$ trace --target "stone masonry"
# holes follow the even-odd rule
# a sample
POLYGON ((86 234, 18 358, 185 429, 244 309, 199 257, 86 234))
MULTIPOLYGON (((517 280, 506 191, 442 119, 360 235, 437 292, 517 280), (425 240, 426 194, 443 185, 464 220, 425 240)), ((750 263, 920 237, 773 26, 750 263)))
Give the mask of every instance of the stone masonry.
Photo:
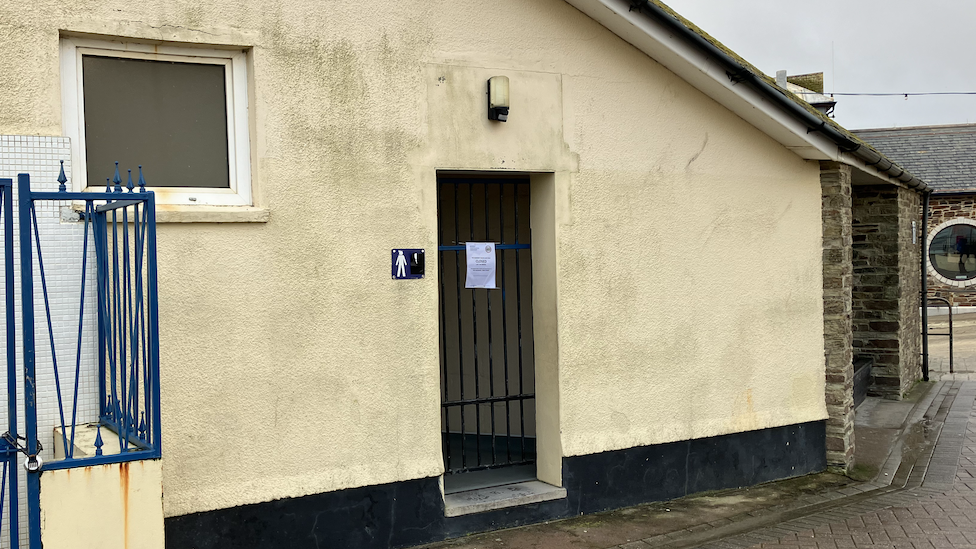
POLYGON ((899 400, 920 376, 920 321, 919 317, 920 269, 919 242, 912 237, 912 221, 920 228, 919 195, 913 191, 885 185, 854 187, 852 196, 853 228, 853 302, 854 354, 860 356, 871 356, 874 360, 873 379, 869 393, 899 400))
POLYGON ((901 385, 903 394, 922 378, 921 343, 921 238, 923 238, 921 211, 922 195, 909 189, 898 188, 899 228, 900 313, 900 324, 899 339, 901 347, 899 371, 901 375, 901 385))
POLYGON ((827 463, 831 467, 846 470, 852 465, 854 453, 853 343, 852 289, 853 285, 851 167, 835 162, 821 162, 821 173, 823 241, 824 326, 826 370, 826 403, 829 416, 826 426, 827 463))

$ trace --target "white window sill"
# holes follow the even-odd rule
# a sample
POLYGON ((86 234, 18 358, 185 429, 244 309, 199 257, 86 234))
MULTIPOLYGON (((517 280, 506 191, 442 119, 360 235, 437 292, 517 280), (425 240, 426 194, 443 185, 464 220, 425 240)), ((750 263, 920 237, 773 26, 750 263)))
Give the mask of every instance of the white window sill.
POLYGON ((180 205, 163 205, 157 204, 156 219, 157 223, 265 223, 269 221, 270 215, 269 209, 251 206, 212 206, 180 205))
MULTIPOLYGON (((156 223, 268 223, 270 216, 270 209, 251 206, 232 206, 178 205, 156 204, 156 223)), ((84 212, 84 202, 72 201, 71 208, 76 212, 84 212)))

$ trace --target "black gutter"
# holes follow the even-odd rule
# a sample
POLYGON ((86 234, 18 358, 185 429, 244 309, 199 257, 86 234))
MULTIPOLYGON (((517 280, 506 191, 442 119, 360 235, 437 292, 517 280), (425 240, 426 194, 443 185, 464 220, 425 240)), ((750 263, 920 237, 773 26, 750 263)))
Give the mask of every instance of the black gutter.
POLYGON ((958 196, 971 195, 976 194, 976 189, 971 190, 964 190, 946 191, 932 190, 930 191, 933 196, 958 196))
POLYGON ((819 132, 838 145, 841 151, 852 154, 868 165, 909 187, 923 192, 929 190, 928 186, 917 177, 898 166, 882 155, 852 139, 803 107, 790 98, 779 88, 769 83, 722 50, 683 23, 658 5, 648 0, 631 0, 631 10, 649 14, 704 51, 726 65, 729 78, 737 83, 743 82, 750 83, 758 91, 794 116, 809 127, 808 133, 819 132))

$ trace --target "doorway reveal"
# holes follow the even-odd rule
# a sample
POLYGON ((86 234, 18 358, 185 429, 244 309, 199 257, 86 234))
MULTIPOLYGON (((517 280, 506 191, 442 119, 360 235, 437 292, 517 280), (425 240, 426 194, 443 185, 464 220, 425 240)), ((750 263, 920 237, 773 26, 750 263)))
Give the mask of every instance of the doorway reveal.
POLYGON ((442 441, 445 466, 444 490, 450 494, 536 479, 536 417, 534 344, 532 310, 532 259, 530 221, 530 184, 527 176, 505 178, 461 176, 438 176, 438 213, 442 422, 442 441), (496 289, 465 289, 466 260, 465 242, 494 242, 496 253, 496 289))

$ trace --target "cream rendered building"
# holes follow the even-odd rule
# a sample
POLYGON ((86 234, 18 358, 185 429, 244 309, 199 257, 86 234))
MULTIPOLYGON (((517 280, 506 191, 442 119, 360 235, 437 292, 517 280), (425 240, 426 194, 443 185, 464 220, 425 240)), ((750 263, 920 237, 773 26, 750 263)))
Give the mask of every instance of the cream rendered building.
POLYGON ((54 0, 0 5, 0 134, 69 137, 71 184, 78 190, 104 185, 103 149, 142 165, 158 198, 162 427, 162 484, 166 547, 402 547, 442 538, 814 472, 846 462, 849 411, 825 382, 825 243, 824 174, 847 185, 881 184, 911 195, 924 186, 789 94, 656 2, 620 0, 373 1, 250 0, 105 2, 54 0), (186 95, 187 110, 213 101, 218 140, 194 126, 178 126, 177 138, 216 162, 219 173, 187 184, 189 172, 165 171, 187 158, 153 142, 142 158, 126 149, 142 120, 116 121, 123 98, 159 92, 161 79, 175 78, 171 98, 197 76, 127 76, 126 67, 163 67, 218 73, 215 97, 186 95), (466 242, 497 243, 497 290, 463 288, 466 242), (487 81, 507 76, 511 104, 507 122, 488 120, 487 81), (511 482, 522 491, 487 508, 469 504, 468 491, 511 482), (425 251, 423 278, 397 279, 397 250, 425 251), (94 77, 96 70, 119 75, 121 84, 94 77))

